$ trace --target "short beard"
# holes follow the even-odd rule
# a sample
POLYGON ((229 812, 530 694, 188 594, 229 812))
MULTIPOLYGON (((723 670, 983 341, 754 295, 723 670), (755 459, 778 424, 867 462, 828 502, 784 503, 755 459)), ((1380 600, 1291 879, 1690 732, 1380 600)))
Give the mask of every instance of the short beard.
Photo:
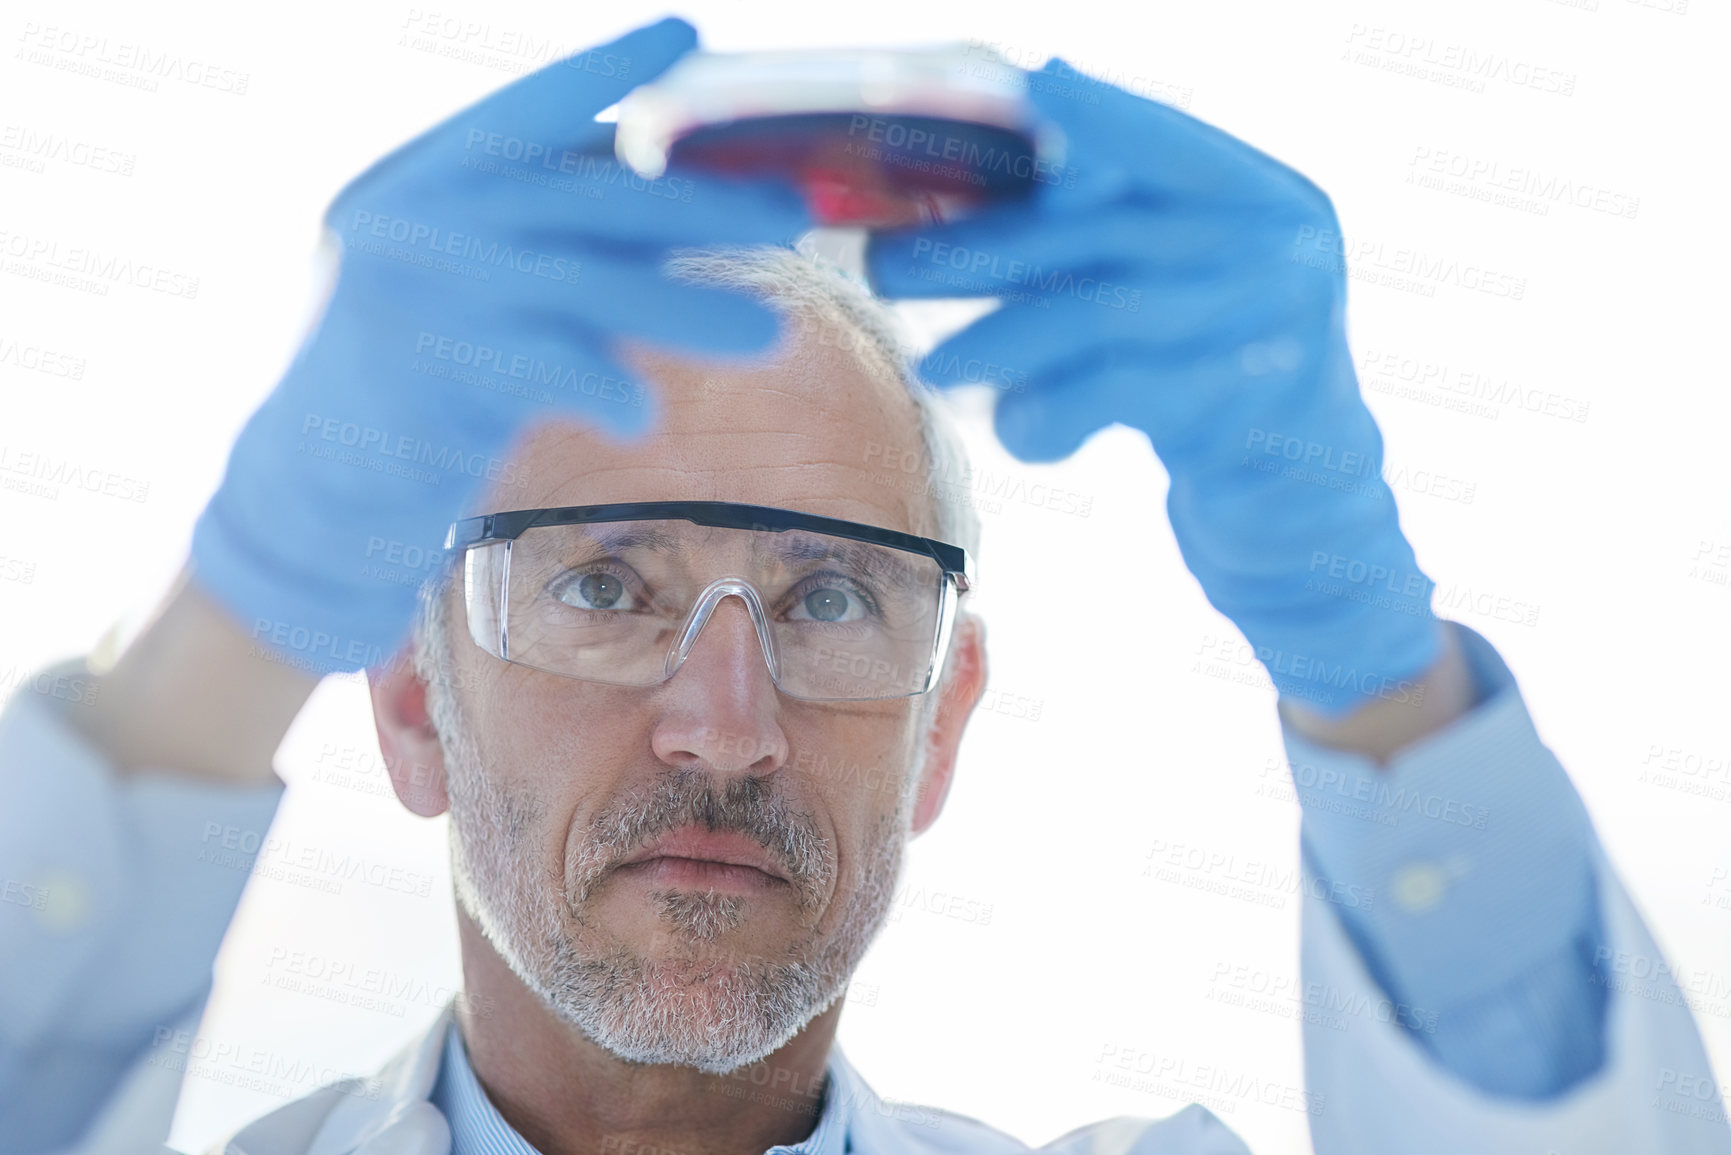
POLYGON ((612 800, 584 833, 564 878, 531 875, 524 867, 540 859, 536 839, 543 808, 537 799, 507 791, 485 773, 478 745, 449 682, 449 653, 441 621, 417 640, 417 663, 427 684, 428 709, 443 747, 451 815, 453 874, 457 900, 518 978, 556 1014, 617 1058, 634 1062, 684 1066, 723 1075, 773 1054, 836 1002, 887 917, 900 873, 913 801, 912 790, 900 790, 896 812, 882 818, 861 849, 859 870, 833 932, 821 937, 815 928, 835 876, 834 855, 807 815, 795 813, 761 778, 738 778, 720 788, 706 771, 673 769, 647 790, 612 800), (777 959, 703 958, 699 949, 742 923, 746 906, 735 896, 680 890, 654 891, 657 912, 691 947, 688 958, 654 961, 617 942, 601 950, 580 948, 577 935, 588 928, 583 909, 604 877, 651 836, 687 823, 744 833, 769 849, 794 889, 803 921, 812 930, 777 959))

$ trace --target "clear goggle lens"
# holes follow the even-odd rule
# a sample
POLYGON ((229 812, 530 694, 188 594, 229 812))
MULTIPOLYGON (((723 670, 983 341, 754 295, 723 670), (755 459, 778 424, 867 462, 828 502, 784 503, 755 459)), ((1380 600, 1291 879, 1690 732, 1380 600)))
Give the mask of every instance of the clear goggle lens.
POLYGON ((465 595, 471 638, 496 657, 556 674, 613 685, 652 686, 676 674, 714 610, 729 596, 738 597, 750 612, 770 675, 783 694, 807 700, 869 700, 910 696, 930 689, 955 611, 955 589, 936 559, 888 546, 796 530, 775 532, 701 526, 676 519, 533 527, 514 539, 470 547, 465 558, 465 595))

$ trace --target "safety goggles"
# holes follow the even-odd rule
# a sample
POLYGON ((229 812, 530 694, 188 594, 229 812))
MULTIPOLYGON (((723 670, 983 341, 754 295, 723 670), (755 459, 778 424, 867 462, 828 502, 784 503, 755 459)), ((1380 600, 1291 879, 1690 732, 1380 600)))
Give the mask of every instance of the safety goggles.
POLYGON ((456 522, 447 533, 446 550, 463 551, 463 588, 470 635, 477 646, 502 660, 586 681, 625 686, 656 686, 675 675, 723 598, 738 597, 751 617, 768 671, 780 692, 805 701, 851 701, 900 698, 928 692, 941 669, 960 596, 970 588, 971 561, 962 547, 889 529, 769 507, 708 501, 623 503, 497 512, 456 522))

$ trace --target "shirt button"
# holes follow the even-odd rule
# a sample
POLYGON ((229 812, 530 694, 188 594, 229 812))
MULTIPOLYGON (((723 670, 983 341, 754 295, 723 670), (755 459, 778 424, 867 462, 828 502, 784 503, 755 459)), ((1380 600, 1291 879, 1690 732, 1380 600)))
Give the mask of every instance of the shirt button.
POLYGON ((1445 868, 1434 862, 1419 861, 1406 864, 1396 871, 1391 881, 1391 896, 1398 907, 1407 913, 1418 914, 1432 909, 1440 902, 1448 887, 1449 873, 1445 868))
POLYGON ((42 924, 51 931, 59 933, 70 933, 80 929, 89 919, 91 907, 90 895, 84 881, 73 874, 55 871, 43 875, 38 883, 45 895, 45 900, 37 913, 42 924))

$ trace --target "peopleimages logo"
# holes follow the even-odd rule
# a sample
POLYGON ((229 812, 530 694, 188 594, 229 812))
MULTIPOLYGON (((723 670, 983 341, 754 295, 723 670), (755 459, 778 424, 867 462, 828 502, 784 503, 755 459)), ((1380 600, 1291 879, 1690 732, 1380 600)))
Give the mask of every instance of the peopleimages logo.
POLYGON ((625 78, 631 74, 633 58, 593 49, 525 28, 467 19, 459 15, 410 7, 401 22, 398 46, 450 59, 519 74, 558 62, 566 68, 604 77, 625 78))
POLYGON ((424 249, 428 252, 503 268, 557 282, 575 282, 580 274, 580 263, 568 258, 496 241, 489 241, 471 234, 449 231, 434 225, 358 210, 353 215, 349 229, 350 235, 363 239, 369 237, 424 249))
POLYGON ((850 120, 848 134, 902 153, 915 153, 934 161, 949 162, 958 166, 957 173, 974 174, 993 172, 1045 184, 1073 187, 1077 178, 1074 170, 1023 151, 983 145, 976 139, 910 126, 900 121, 855 113, 850 120))
POLYGON ((356 668, 378 664, 389 656, 382 647, 363 641, 292 623, 264 618, 256 618, 251 631, 251 640, 269 644, 292 665, 302 668, 314 668, 318 663, 327 661, 356 668))
POLYGON ((8 273, 106 295, 110 285, 122 284, 187 300, 197 299, 201 279, 185 272, 146 262, 139 262, 120 254, 87 247, 63 247, 58 240, 0 229, 0 257, 13 258, 6 267, 8 273))
POLYGON ((48 453, 0 443, 0 487, 54 500, 58 498, 60 486, 138 503, 148 500, 150 481, 130 477, 111 470, 91 467, 69 458, 58 458, 48 453))
MULTIPOLYGON (((44 171, 49 161, 121 176, 131 176, 137 159, 136 155, 49 131, 40 131, 25 125, 10 123, 0 128, 0 154, 12 154, 25 163, 14 167, 25 167, 38 172, 44 171)), ((11 163, 1 156, 0 163, 11 163)))
POLYGON ((187 57, 175 51, 63 27, 26 21, 18 38, 21 46, 15 58, 65 71, 120 83, 151 92, 159 90, 159 81, 167 80, 238 96, 246 95, 250 81, 250 73, 187 57))
POLYGON ((914 243, 912 257, 935 270, 951 270, 956 275, 946 278, 947 284, 984 286, 990 281, 1019 286, 1054 296, 1067 296, 1099 306, 1132 312, 1140 311, 1142 290, 1088 276, 1077 277, 1074 273, 1060 269, 1048 269, 1019 259, 1005 259, 999 254, 919 237, 914 243))
POLYGON ((1406 182, 1430 189, 1451 192, 1547 216, 1550 204, 1565 204, 1619 218, 1634 219, 1638 212, 1641 198, 1525 165, 1509 165, 1500 159, 1419 145, 1410 163, 1406 182), (1491 194, 1510 194, 1506 199, 1491 194))
POLYGON ((517 464, 476 452, 470 452, 454 446, 433 444, 421 439, 314 413, 306 413, 303 419, 301 434, 365 454, 371 453, 431 467, 446 473, 460 473, 509 485, 517 484, 517 464))
POLYGON ((81 380, 85 374, 86 362, 84 358, 33 344, 26 344, 0 335, 0 365, 11 365, 20 369, 73 380, 81 380))
MULTIPOLYGON (((569 367, 524 354, 498 349, 488 345, 422 331, 416 338, 415 354, 462 368, 547 388, 621 404, 643 405, 647 393, 641 384, 575 366, 569 367)), ((552 401, 551 395, 541 395, 537 400, 552 401)), ((463 380, 454 373, 446 373, 454 379, 463 380)))
POLYGON ((600 186, 613 186, 667 200, 690 202, 697 188, 694 180, 672 176, 648 178, 605 156, 559 148, 513 135, 474 129, 468 133, 462 167, 481 172, 498 172, 540 186, 573 192, 582 187, 598 198, 605 195, 600 186), (500 165, 500 161, 513 162, 524 167, 515 170, 500 165), (588 184, 581 186, 555 177, 569 177, 588 184))
POLYGON ((1393 288, 1416 291, 1431 297, 1439 284, 1515 301, 1523 301, 1527 287, 1526 278, 1451 257, 1434 256, 1411 246, 1391 246, 1380 240, 1351 239, 1330 230, 1303 224, 1296 233, 1291 261, 1308 267, 1341 274, 1393 288))

